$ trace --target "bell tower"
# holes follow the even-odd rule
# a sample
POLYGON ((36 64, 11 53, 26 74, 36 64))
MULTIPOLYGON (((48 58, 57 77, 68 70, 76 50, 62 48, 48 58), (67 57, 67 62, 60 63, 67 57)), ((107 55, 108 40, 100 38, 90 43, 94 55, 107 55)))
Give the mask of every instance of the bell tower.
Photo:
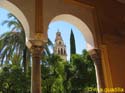
POLYGON ((55 42, 54 49, 54 54, 58 54, 62 59, 66 61, 67 59, 66 46, 64 43, 63 38, 62 40, 61 32, 58 31, 56 34, 55 42))

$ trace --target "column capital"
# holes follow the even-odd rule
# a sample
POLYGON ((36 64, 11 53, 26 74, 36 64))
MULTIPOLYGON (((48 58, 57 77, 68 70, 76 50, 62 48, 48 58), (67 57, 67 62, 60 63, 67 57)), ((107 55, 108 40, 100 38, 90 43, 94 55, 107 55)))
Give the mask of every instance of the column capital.
POLYGON ((97 62, 101 60, 101 50, 99 49, 93 49, 89 51, 88 51, 90 56, 94 62, 97 62))
POLYGON ((43 48, 44 46, 48 41, 47 36, 45 34, 39 33, 35 33, 32 35, 33 36, 29 38, 26 42, 27 47, 32 50, 34 48, 43 48))

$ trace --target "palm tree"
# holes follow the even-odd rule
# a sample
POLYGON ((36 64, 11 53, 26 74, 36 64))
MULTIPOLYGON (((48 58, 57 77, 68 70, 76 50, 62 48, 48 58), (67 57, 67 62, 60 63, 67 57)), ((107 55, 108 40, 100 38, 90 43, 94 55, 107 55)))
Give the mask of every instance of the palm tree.
POLYGON ((10 31, 0 36, 0 40, 1 46, 0 48, 1 52, 0 60, 1 58, 1 65, 3 65, 3 62, 9 63, 12 58, 15 58, 15 54, 16 56, 16 60, 20 62, 17 63, 21 63, 21 62, 23 63, 24 71, 25 72, 27 72, 28 60, 30 63, 30 57, 26 57, 29 56, 30 56, 29 51, 28 51, 26 46, 25 43, 25 35, 23 27, 20 22, 15 16, 10 13, 8 15, 8 20, 4 21, 3 24, 3 25, 6 24, 7 24, 7 25, 10 29, 10 31))
MULTIPOLYGON (((8 16, 8 20, 6 20, 3 22, 3 26, 4 24, 8 24, 7 25, 10 29, 10 31, 0 36, 0 51, 1 57, 0 55, 1 64, 2 66, 4 62, 9 63, 12 58, 17 58, 18 59, 13 59, 19 62, 17 63, 22 63, 24 68, 24 72, 27 72, 28 68, 28 64, 30 63, 31 55, 29 50, 28 50, 26 45, 25 44, 25 34, 22 24, 20 22, 13 14, 9 13, 8 16), (15 56, 16 54, 16 57, 15 56)), ((48 46, 54 47, 53 46, 53 45, 51 41, 51 40, 48 39, 48 43, 46 45, 43 53, 42 56, 46 55, 50 55, 50 52, 48 46)))

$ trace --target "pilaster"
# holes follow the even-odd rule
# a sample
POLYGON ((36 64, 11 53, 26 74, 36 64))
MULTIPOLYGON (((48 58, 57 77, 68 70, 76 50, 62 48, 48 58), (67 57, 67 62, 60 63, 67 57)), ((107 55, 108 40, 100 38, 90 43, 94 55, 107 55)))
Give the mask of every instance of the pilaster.
POLYGON ((101 51, 98 49, 93 49, 89 51, 89 55, 90 55, 95 65, 96 72, 97 82, 98 91, 99 93, 103 93, 103 91, 100 91, 105 88, 104 74, 103 71, 102 64, 101 51))

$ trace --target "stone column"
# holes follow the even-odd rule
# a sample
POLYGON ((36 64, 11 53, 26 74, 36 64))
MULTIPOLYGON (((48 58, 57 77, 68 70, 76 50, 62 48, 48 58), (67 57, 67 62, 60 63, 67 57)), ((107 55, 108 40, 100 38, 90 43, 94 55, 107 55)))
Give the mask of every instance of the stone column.
POLYGON ((31 50, 32 54, 32 67, 31 80, 31 90, 32 92, 30 93, 41 93, 41 65, 40 64, 41 54, 43 50, 43 47, 33 46, 31 50))
POLYGON ((96 72, 97 81, 98 93, 103 93, 102 89, 106 88, 105 87, 104 76, 102 65, 101 52, 99 49, 93 49, 89 51, 89 54, 94 62, 95 66, 96 72))
POLYGON ((27 47, 31 50, 32 56, 32 64, 31 68, 32 66, 31 70, 32 68, 31 73, 31 93, 42 93, 41 84, 41 67, 40 63, 41 57, 41 53, 42 53, 44 49, 44 45, 47 43, 47 39, 46 35, 45 35, 41 33, 34 33, 34 36, 29 39, 26 43, 27 47))

